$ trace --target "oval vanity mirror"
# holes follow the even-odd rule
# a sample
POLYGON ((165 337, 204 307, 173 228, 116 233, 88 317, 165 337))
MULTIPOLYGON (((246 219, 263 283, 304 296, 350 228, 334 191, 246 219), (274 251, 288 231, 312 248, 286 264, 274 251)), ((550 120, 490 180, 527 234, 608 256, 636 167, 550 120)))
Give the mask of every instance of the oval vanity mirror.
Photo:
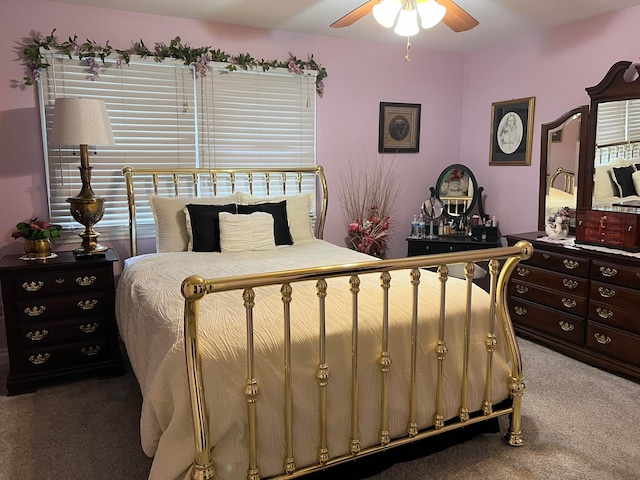
POLYGON ((430 222, 429 228, 429 232, 426 236, 427 239, 433 239, 438 237, 434 232, 434 221, 438 219, 442 216, 444 209, 442 202, 434 196, 430 196, 422 205, 421 210, 424 220, 430 222))
MULTIPOLYGON (((539 210, 538 229, 544 231, 547 219, 566 207, 573 211, 577 208, 578 188, 578 175, 580 159, 584 157, 586 145, 588 106, 583 105, 570 110, 551 122, 541 125, 541 151, 539 195, 539 210)), ((575 227, 575 214, 571 218, 570 228, 575 227)))
POLYGON ((439 199, 442 203, 444 214, 450 217, 466 217, 470 215, 478 200, 481 215, 485 215, 481 207, 481 195, 483 188, 478 186, 475 177, 469 168, 460 164, 454 164, 445 168, 438 178, 435 188, 431 187, 431 194, 439 199))

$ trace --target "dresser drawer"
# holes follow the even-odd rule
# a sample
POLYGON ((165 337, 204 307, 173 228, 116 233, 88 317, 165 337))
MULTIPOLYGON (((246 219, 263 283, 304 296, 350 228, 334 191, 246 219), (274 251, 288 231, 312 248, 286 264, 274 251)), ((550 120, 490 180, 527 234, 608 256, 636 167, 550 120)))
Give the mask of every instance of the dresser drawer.
POLYGON ((638 311, 640 304, 640 291, 606 283, 591 281, 589 300, 625 309, 638 311))
POLYGON ((587 277, 589 274, 589 260, 585 258, 562 254, 558 253, 548 252, 544 250, 535 250, 531 258, 521 263, 524 264, 568 274, 577 277, 587 277))
POLYGON ((103 315, 107 308, 107 303, 103 298, 103 292, 89 292, 85 295, 78 295, 63 297, 50 297, 18 302, 16 303, 18 322, 44 322, 58 318, 69 317, 88 316, 103 315))
POLYGON ((94 342, 89 342, 65 345, 45 346, 35 349, 26 349, 20 352, 20 364, 19 369, 23 371, 27 371, 31 373, 40 371, 43 372, 61 368, 73 366, 74 368, 102 361, 109 358, 108 344, 104 341, 96 341, 94 342))
POLYGON ((579 345, 583 343, 584 323, 582 318, 555 310, 541 305, 536 304, 511 296, 509 299, 509 310, 513 324, 522 324, 547 333, 572 343, 579 345))
POLYGON ((554 291, 569 294, 575 297, 587 298, 589 287, 589 283, 588 279, 559 273, 552 272, 524 264, 519 264, 511 276, 512 280, 543 286, 554 291))
POLYGON ((634 334, 616 329, 616 328, 593 322, 588 322, 586 330, 586 346, 590 349, 610 357, 618 359, 636 366, 640 366, 640 335, 634 334))
POLYGON ((585 296, 579 296, 561 291, 553 291, 542 288, 535 285, 522 282, 512 279, 509 286, 509 294, 513 296, 561 310, 576 315, 585 316, 587 307, 587 300, 585 296))
POLYGON ((604 304, 594 301, 590 301, 588 305, 588 318, 589 320, 615 327, 634 333, 640 334, 640 316, 637 310, 633 311, 624 309, 617 306, 604 304))
POLYGON ((625 265, 616 263, 609 263, 595 259, 592 261, 591 272, 591 279, 599 281, 634 288, 640 290, 640 268, 625 265))
POLYGON ((88 266, 84 268, 46 273, 39 272, 16 276, 14 279, 14 289, 16 298, 23 299, 70 293, 71 292, 80 292, 92 290, 103 290, 105 285, 105 272, 103 268, 92 268, 88 266))
POLYGON ((105 337, 106 317, 95 317, 88 320, 86 319, 32 324, 23 323, 19 325, 20 343, 25 348, 32 348, 55 343, 65 342, 69 343, 99 339, 105 337))

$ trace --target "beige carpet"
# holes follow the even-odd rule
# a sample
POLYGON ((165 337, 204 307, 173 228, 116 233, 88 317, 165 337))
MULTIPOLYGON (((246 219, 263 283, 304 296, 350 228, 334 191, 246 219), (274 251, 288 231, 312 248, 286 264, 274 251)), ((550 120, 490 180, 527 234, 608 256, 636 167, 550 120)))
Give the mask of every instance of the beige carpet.
MULTIPOLYGON (((528 341, 521 340, 527 390, 524 397, 523 432, 526 445, 520 448, 509 447, 501 440, 501 434, 484 434, 474 439, 423 458, 396 464, 368 478, 372 480, 482 479, 563 480, 640 480, 640 419, 637 414, 640 403, 640 384, 588 366, 528 341)), ((138 427, 141 398, 135 378, 128 369, 126 376, 104 380, 90 379, 40 388, 36 393, 7 397, 4 388, 5 371, 0 371, 0 474, 0 480, 71 479, 147 479, 151 460, 141 452, 138 427)), ((336 473, 329 469, 323 477, 329 479, 336 473)), ((501 421, 503 433, 507 424, 501 421)))

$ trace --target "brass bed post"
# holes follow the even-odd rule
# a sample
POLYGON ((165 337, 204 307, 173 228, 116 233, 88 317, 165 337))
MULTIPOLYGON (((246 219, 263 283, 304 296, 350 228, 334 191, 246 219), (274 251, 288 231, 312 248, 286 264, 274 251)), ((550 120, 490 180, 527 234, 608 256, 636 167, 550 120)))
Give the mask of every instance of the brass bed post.
POLYGON ((358 430, 358 403, 359 399, 358 380, 358 297, 360 286, 360 278, 356 275, 350 276, 350 290, 352 294, 352 343, 351 354, 352 358, 351 371, 351 411, 352 415, 351 422, 351 432, 350 451, 353 456, 360 452, 360 442, 358 430))
POLYGON ((326 309, 327 283, 325 279, 319 279, 316 285, 319 302, 319 361, 317 375, 319 390, 319 417, 320 439, 320 446, 318 452, 318 460, 320 464, 326 464, 329 458, 327 434, 327 391, 328 381, 330 376, 328 366, 326 362, 326 309))
POLYGON ((417 357, 418 331, 418 316, 419 296, 420 272, 418 268, 413 268, 410 273, 412 288, 412 297, 413 301, 412 308, 412 322, 411 326, 410 379, 409 402, 409 421, 407 431, 409 437, 415 437, 418 433, 418 427, 416 417, 416 403, 417 399, 416 384, 417 357))
POLYGON ((439 429, 444 427, 444 400, 443 396, 444 380, 444 361, 448 351, 445 339, 445 324, 446 288, 446 284, 448 277, 448 268, 446 264, 442 264, 438 266, 438 277, 441 286, 440 291, 440 308, 439 331, 438 339, 435 350, 436 356, 438 361, 437 366, 436 404, 436 410, 434 418, 435 429, 439 429))
POLYGON ((464 343, 463 358, 463 364, 459 418, 461 422, 465 422, 469 420, 468 398, 469 368, 470 335, 471 321, 471 306, 473 278, 475 267, 474 262, 467 262, 464 267, 466 282, 466 306, 464 324, 464 334, 463 339, 464 343))
POLYGON ((317 232, 317 238, 322 239, 326 217, 326 214, 328 206, 328 188, 326 178, 324 174, 323 166, 318 165, 316 168, 316 177, 320 180, 320 184, 322 192, 321 214, 319 220, 316 230, 317 232))
POLYGON ((245 389, 245 394, 247 403, 249 431, 249 468, 247 474, 247 480, 259 480, 260 478, 257 460, 257 418, 256 403, 259 390, 255 376, 253 324, 253 309, 255 305, 255 293, 252 288, 245 288, 243 292, 243 297, 246 314, 247 367, 247 377, 245 389))
POLYGON ((485 341, 485 345, 487 352, 487 363, 486 370, 485 389, 483 405, 483 411, 484 415, 490 415, 494 409, 491 400, 491 382, 493 366, 493 355, 495 351, 497 342, 495 332, 496 306, 496 290, 499 267, 499 262, 495 259, 489 260, 490 284, 490 296, 489 300, 490 309, 488 323, 488 331, 485 341))
POLYGON ((285 435, 286 455, 284 461, 284 468, 286 473, 290 474, 294 472, 296 467, 293 449, 293 420, 292 407, 293 403, 292 394, 291 369, 291 323, 290 306, 292 299, 292 288, 290 283, 284 283, 281 288, 282 299, 284 312, 284 354, 285 402, 285 435))
POLYGON ((204 391, 201 362, 198 345, 198 315, 199 301, 206 295, 205 280, 200 277, 193 276, 184 280, 182 284, 182 294, 185 299, 184 320, 184 338, 189 390, 193 415, 193 421, 196 453, 194 465, 191 474, 191 480, 210 480, 215 478, 215 469, 212 463, 211 450, 208 427, 208 419, 204 391))
POLYGON ((125 182, 128 202, 129 218, 128 224, 129 232, 129 237, 131 256, 137 256, 137 231, 136 216, 135 197, 133 183, 133 175, 131 166, 128 166, 123 168, 122 172, 125 177, 125 182))
POLYGON ((520 257, 512 257, 506 260, 498 278, 497 297, 497 307, 509 348, 511 358, 512 372, 509 381, 509 388, 512 399, 512 412, 510 416, 510 427, 504 437, 510 446, 520 446, 524 444, 521 431, 522 399, 525 387, 523 376, 521 356, 514 329, 507 308, 508 291, 507 287, 509 277, 519 261, 530 258, 533 252, 533 247, 529 242, 519 241, 515 246, 521 249, 520 257))
POLYGON ((381 272, 381 285, 383 293, 383 318, 382 341, 382 347, 380 357, 378 362, 381 370, 381 403, 379 441, 381 445, 389 444, 390 436, 388 421, 388 374, 392 361, 388 349, 389 317, 389 293, 391 278, 391 274, 387 271, 381 272))

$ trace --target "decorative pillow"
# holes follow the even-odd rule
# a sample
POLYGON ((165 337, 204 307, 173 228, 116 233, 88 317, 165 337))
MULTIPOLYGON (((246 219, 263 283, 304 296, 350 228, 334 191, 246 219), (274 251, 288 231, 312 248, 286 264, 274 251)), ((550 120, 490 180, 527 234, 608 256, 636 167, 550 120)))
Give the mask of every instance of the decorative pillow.
POLYGON ((149 200, 155 222, 156 230, 156 253, 167 252, 186 251, 188 247, 189 238, 186 226, 186 218, 183 210, 187 204, 210 204, 221 205, 233 203, 238 203, 239 198, 237 192, 232 195, 223 197, 201 198, 164 197, 151 194, 149 196, 149 200))
POLYGON ((290 195, 275 197, 256 197, 245 193, 239 192, 240 203, 249 205, 268 202, 279 202, 286 199, 287 218, 288 216, 290 234, 294 243, 304 240, 309 240, 315 238, 312 229, 310 212, 313 206, 313 194, 309 193, 297 195, 290 195))
POLYGON ((613 172, 613 169, 609 169, 607 172, 613 193, 613 195, 619 197, 621 196, 621 192, 620 187, 616 180, 615 176, 613 172))
POLYGON ((249 214, 233 214, 226 212, 219 213, 220 239, 221 252, 226 253, 247 251, 254 250, 264 250, 275 249, 274 228, 274 218, 271 214, 264 212, 256 212, 249 214))
POLYGON ((640 196, 640 168, 639 170, 633 173, 632 175, 632 179, 635 190, 637 196, 640 196))
POLYGON ((271 214, 274 220, 274 227, 275 245, 292 245, 293 243, 290 232, 287 214, 287 201, 282 201, 277 203, 262 203, 250 205, 238 205, 237 214, 250 214, 256 212, 263 212, 271 214))
POLYGON ((629 166, 613 168, 613 177, 620 191, 620 195, 618 196, 625 197, 637 194, 636 193, 632 178, 632 174, 635 172, 633 166, 629 165, 629 166))
POLYGON ((235 203, 223 205, 195 204, 188 204, 184 209, 187 231, 189 236, 188 251, 205 252, 220 252, 219 212, 236 213, 237 207, 235 203))

